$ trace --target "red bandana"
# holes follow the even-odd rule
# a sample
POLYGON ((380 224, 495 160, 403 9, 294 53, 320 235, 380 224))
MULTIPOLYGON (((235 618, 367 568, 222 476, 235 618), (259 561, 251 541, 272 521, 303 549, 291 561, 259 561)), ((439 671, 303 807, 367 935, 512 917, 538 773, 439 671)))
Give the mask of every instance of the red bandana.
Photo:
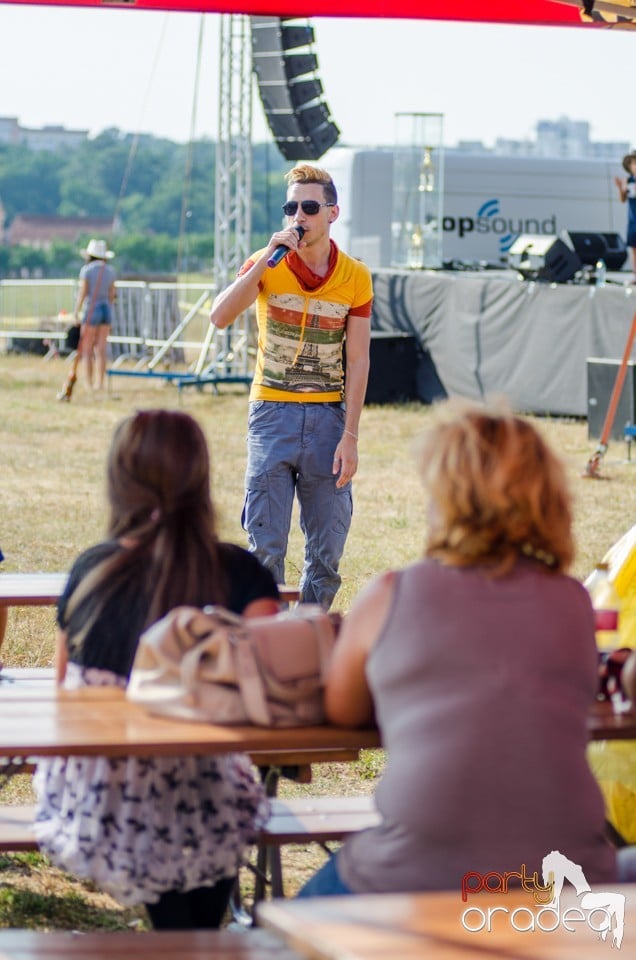
POLYGON ((286 262, 289 268, 295 275, 304 289, 313 291, 320 287, 331 275, 335 269, 338 253, 338 248, 334 241, 330 239, 330 250, 328 268, 327 272, 325 276, 320 276, 312 271, 304 262, 296 252, 292 251, 287 255, 286 262))

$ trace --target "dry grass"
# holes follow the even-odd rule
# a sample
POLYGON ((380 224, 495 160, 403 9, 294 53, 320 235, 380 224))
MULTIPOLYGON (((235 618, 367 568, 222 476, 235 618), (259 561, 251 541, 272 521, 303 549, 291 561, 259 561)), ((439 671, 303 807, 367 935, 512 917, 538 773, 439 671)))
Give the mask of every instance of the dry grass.
MULTIPOLYGON (((110 392, 94 397, 79 382, 70 405, 55 400, 68 369, 64 361, 0 355, 2 510, 0 542, 6 558, 5 571, 67 570, 78 552, 103 536, 105 524, 103 481, 105 455, 115 423, 139 407, 163 406, 184 408, 200 421, 208 438, 213 461, 214 493, 220 512, 222 536, 244 544, 239 518, 242 507, 247 397, 245 387, 221 387, 218 397, 188 388, 179 400, 175 387, 134 378, 113 378, 110 392)), ((342 567, 343 585, 336 606, 345 612, 361 586, 381 570, 414 561, 420 554, 425 521, 424 506, 412 459, 412 443, 431 412, 426 406, 413 404, 365 408, 360 441, 361 466, 355 484, 355 516, 342 567)), ((574 573, 583 579, 599 558, 632 525, 636 504, 635 468, 624 463, 625 449, 621 443, 612 444, 601 466, 607 481, 584 480, 581 475, 597 441, 588 439, 586 421, 544 418, 535 421, 567 463, 575 502, 575 524, 578 552, 574 573)), ((127 911, 96 891, 55 871, 37 856, 0 858, 0 926, 118 927, 145 922, 143 912, 127 911)), ((48 608, 13 608, 2 657, 12 665, 43 665, 52 662, 54 613, 48 608)), ((381 753, 365 753, 358 763, 318 767, 310 787, 283 782, 280 793, 341 793, 370 791, 383 763, 381 753)), ((292 892, 322 859, 313 849, 298 848, 285 853, 285 874, 292 892)), ((287 581, 297 583, 302 561, 302 540, 296 523, 291 537, 287 581)), ((17 781, 8 795, 17 801, 29 794, 29 781, 17 781)))

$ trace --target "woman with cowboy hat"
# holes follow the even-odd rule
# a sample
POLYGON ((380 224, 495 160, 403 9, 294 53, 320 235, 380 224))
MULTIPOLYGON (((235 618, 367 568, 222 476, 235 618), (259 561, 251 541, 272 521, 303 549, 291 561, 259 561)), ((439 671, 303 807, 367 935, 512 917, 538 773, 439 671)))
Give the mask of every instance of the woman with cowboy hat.
POLYGON ((83 303, 87 303, 82 322, 83 328, 79 348, 85 360, 87 381, 89 388, 101 389, 104 384, 106 361, 107 340, 112 322, 112 305, 115 299, 115 270, 106 263, 115 254, 107 248, 105 240, 92 238, 81 254, 87 261, 82 267, 79 274, 80 286, 74 313, 76 323, 78 323, 83 303), (93 382, 94 366, 96 374, 95 384, 93 382))
POLYGON ((628 175, 625 179, 618 177, 613 178, 618 189, 621 202, 628 201, 628 215, 626 244, 631 249, 633 273, 632 282, 636 282, 636 149, 623 157, 622 165, 628 175))

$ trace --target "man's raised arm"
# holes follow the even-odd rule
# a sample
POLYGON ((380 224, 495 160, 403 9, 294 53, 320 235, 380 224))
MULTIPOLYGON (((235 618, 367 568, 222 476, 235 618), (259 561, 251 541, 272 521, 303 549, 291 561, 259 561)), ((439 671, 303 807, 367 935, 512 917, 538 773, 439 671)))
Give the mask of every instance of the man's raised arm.
POLYGON ((215 298, 210 313, 210 322, 218 328, 223 329, 227 327, 254 302, 258 294, 260 280, 266 268, 267 255, 263 254, 253 265, 215 298))
POLYGON ((255 301, 258 294, 260 281, 267 267, 267 260, 271 257, 278 246, 283 245, 292 250, 297 250, 301 244, 301 237, 296 229, 289 227, 273 234, 267 247, 259 258, 230 285, 215 298, 210 314, 210 322, 217 327, 222 329, 228 326, 255 301))

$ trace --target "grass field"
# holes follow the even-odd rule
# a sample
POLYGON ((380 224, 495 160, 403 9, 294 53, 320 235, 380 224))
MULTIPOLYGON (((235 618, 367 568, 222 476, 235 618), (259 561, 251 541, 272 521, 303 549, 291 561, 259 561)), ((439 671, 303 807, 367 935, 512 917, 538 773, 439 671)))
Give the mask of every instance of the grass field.
MULTIPOLYGON (((122 418, 139 407, 180 407, 199 419, 208 438, 213 466, 213 493, 219 507, 222 535, 243 545, 246 539, 240 526, 245 460, 247 393, 244 387, 221 387, 218 395, 184 389, 180 404, 175 387, 131 378, 112 378, 111 391, 98 396, 87 392, 80 379, 69 405, 55 401, 68 369, 65 361, 0 355, 0 440, 2 483, 0 539, 7 571, 55 571, 68 569, 78 552, 103 537, 105 525, 104 462, 113 427, 122 418)), ((410 563, 420 556, 425 524, 425 507, 412 460, 412 445, 431 412, 421 404, 364 408, 360 433, 360 469, 354 485, 354 519, 342 566, 343 586, 334 606, 345 613, 358 590, 381 570, 410 563)), ((582 472, 597 443, 588 439, 586 421, 543 417, 534 421, 566 461, 575 503, 575 528, 578 551, 573 573, 583 579, 605 552, 632 524, 636 515, 636 465, 626 465, 624 444, 612 443, 602 463, 603 480, 583 479, 582 472)), ((57 872, 38 856, 0 857, 0 926, 107 928, 146 923, 144 912, 124 910, 106 896, 57 872)), ((52 660, 55 615, 50 608, 13 608, 1 657, 11 665, 46 665, 52 660)), ((311 786, 283 783, 281 793, 348 793, 370 791, 384 761, 380 752, 367 752, 358 763, 318 767, 311 786)), ((285 854, 285 874, 292 892, 323 858, 312 850, 296 847, 285 854)), ((303 545, 296 518, 290 542, 287 583, 297 584, 302 562, 303 545)), ((0 799, 18 801, 29 794, 29 784, 23 778, 0 793, 0 799)))

